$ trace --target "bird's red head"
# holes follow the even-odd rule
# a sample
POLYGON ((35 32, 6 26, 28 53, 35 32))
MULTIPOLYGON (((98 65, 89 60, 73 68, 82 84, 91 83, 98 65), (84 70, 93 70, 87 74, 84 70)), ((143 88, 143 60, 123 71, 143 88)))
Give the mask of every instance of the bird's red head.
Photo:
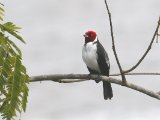
POLYGON ((87 31, 84 36, 85 37, 85 41, 88 42, 92 42, 96 39, 97 35, 96 32, 92 31, 87 31))

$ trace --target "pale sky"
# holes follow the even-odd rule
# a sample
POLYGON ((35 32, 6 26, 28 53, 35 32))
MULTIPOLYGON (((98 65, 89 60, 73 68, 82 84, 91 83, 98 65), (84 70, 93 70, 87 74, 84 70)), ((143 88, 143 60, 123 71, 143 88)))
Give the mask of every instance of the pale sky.
MULTIPOLYGON (((23 62, 27 69, 29 75, 57 74, 81 73, 88 74, 87 68, 83 62, 81 52, 84 41, 83 35, 85 31, 92 29, 97 31, 98 37, 101 43, 102 43, 109 55, 111 66, 111 73, 115 73, 119 72, 113 53, 112 49, 109 24, 107 13, 104 2, 104 0, 24 0, 18 0, 10 1, 2 0, 6 10, 5 15, 6 15, 5 20, 14 22, 16 24, 22 27, 20 34, 23 36, 27 43, 25 46, 18 42, 16 43, 21 47, 23 55, 23 62)), ((22 114, 22 120, 152 120, 159 120, 160 101, 133 90, 120 86, 112 84, 113 92, 114 96, 112 100, 105 101, 103 98, 101 83, 97 84, 93 81, 89 81, 77 83, 63 84, 48 81, 46 82, 29 83, 29 96, 27 109, 26 113, 22 114)), ((160 15, 160 0, 108 0, 108 2, 112 15, 117 52, 123 68, 127 69, 134 65, 142 55, 146 49, 152 37, 156 27, 158 18, 160 15)), ((151 50, 143 62, 134 72, 160 72, 160 59, 159 54, 160 48, 160 44, 154 43, 151 50)), ((160 91, 160 76, 127 76, 128 81, 155 91, 160 91)))

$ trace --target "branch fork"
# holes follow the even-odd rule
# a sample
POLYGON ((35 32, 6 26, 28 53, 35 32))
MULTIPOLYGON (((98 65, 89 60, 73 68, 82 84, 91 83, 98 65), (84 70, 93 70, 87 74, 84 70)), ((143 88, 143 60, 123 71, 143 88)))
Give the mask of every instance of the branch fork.
POLYGON ((106 7, 109 18, 110 26, 111 35, 112 39, 112 47, 113 51, 117 64, 119 68, 120 74, 121 75, 123 84, 121 84, 125 86, 126 82, 125 74, 129 73, 131 72, 139 66, 139 65, 144 59, 150 50, 154 41, 156 36, 157 36, 157 40, 158 42, 158 37, 160 34, 158 32, 160 24, 160 16, 159 18, 157 26, 153 36, 149 45, 145 53, 144 54, 134 66, 127 70, 123 70, 119 61, 118 56, 116 52, 115 43, 114 41, 113 28, 111 15, 107 2, 107 0, 104 0, 105 2, 106 7))

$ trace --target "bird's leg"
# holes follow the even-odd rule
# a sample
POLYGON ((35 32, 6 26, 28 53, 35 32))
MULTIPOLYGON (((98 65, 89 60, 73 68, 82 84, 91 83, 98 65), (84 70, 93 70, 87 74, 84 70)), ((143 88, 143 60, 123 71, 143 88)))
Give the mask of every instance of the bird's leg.
POLYGON ((97 74, 98 78, 97 76, 97 80, 94 81, 97 83, 101 82, 100 81, 100 74, 97 74))
POLYGON ((100 81, 100 74, 93 74, 89 73, 88 76, 90 81, 91 77, 91 75, 97 75, 97 79, 96 77, 97 80, 94 81, 97 83, 101 82, 100 81))

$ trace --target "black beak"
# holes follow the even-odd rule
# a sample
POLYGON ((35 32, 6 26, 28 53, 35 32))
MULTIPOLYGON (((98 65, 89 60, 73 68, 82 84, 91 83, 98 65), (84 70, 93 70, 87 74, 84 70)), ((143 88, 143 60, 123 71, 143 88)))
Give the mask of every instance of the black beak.
POLYGON ((86 37, 90 37, 88 35, 85 34, 82 36, 86 37))

